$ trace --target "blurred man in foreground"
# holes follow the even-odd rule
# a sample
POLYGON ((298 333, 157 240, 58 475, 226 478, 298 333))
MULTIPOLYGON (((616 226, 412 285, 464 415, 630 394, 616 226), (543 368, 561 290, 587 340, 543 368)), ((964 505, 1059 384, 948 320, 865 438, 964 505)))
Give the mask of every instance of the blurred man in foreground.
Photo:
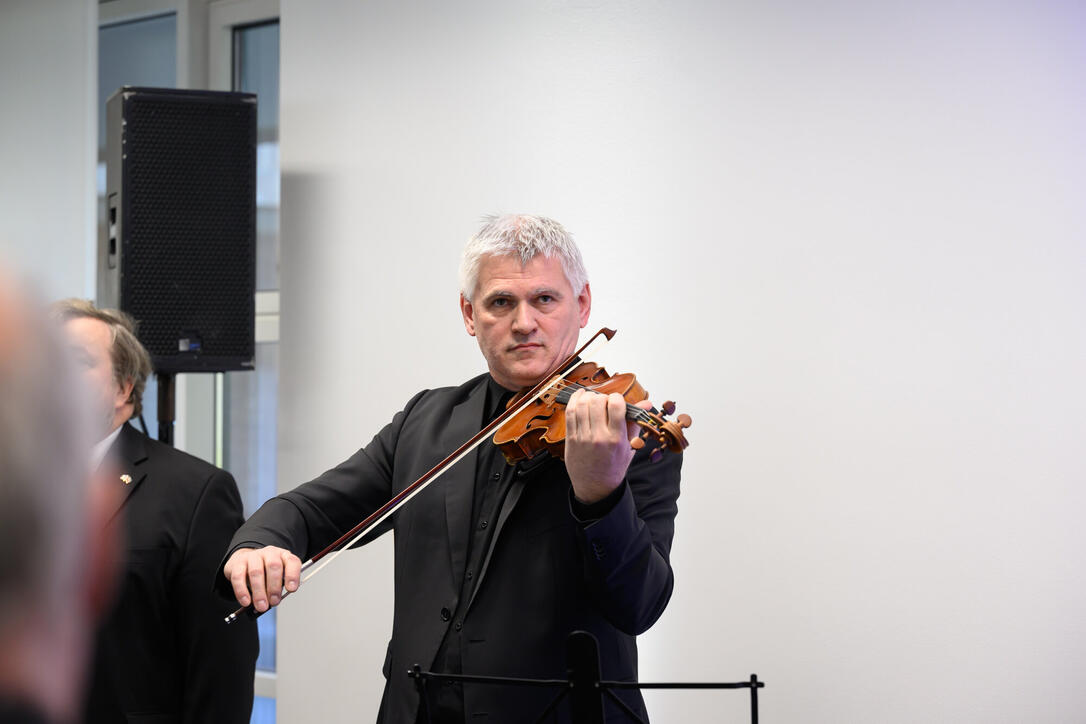
POLYGON ((111 598, 116 541, 103 532, 112 505, 108 488, 92 481, 88 462, 92 442, 86 399, 79 393, 76 378, 45 314, 20 293, 10 276, 0 269, 0 722, 7 724, 62 724, 78 720, 87 661, 97 619, 111 598))

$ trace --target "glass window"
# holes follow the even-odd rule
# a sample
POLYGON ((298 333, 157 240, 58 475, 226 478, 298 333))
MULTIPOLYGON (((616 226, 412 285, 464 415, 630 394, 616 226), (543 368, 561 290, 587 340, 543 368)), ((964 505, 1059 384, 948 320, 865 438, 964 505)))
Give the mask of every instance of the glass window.
MULTIPOLYGON (((224 416, 224 467, 233 474, 238 483, 247 519, 265 501, 276 494, 276 420, 278 371, 277 366, 278 343, 257 343, 254 370, 247 372, 234 372, 226 374, 224 416)), ((258 618, 260 645, 257 669, 274 672, 276 665, 276 609, 258 618)))
MULTIPOLYGON (((279 26, 277 21, 235 28, 233 36, 233 90, 256 93, 258 102, 256 285, 259 291, 278 290, 279 204, 279 147, 278 143, 279 101, 279 26)), ((278 372, 278 341, 262 341, 258 338, 254 371, 226 374, 224 416, 224 466, 238 479, 247 517, 276 492, 276 425, 278 372)), ((258 670, 275 671, 275 610, 258 618, 261 649, 257 664, 258 670)))
POLYGON ((279 208, 279 147, 278 136, 279 100, 279 22, 271 23, 239 27, 234 32, 234 89, 257 94, 258 101, 257 196, 257 257, 256 288, 260 291, 277 290, 279 286, 278 270, 279 208))
POLYGON ((254 698, 254 702, 250 724, 259 724, 264 723, 273 724, 276 720, 276 699, 267 697, 258 696, 254 698))
MULTIPOLYGON (((257 289, 265 292, 278 290, 279 190, 278 101, 279 89, 279 25, 274 22, 236 28, 234 35, 233 77, 234 89, 258 94, 257 205, 257 289)), ((257 340, 254 372, 226 373, 224 385, 222 465, 237 478, 247 517, 276 491, 277 340, 257 340)), ((105 233, 105 185, 106 101, 120 86, 177 87, 177 21, 174 12, 136 20, 100 26, 99 31, 99 164, 98 168, 99 234, 105 233)), ((260 651, 258 670, 275 671, 275 611, 259 618, 260 651)), ((275 698, 256 696, 251 721, 255 724, 274 724, 276 716, 275 698)), ((155 379, 150 378, 144 398, 144 417, 151 437, 157 436, 155 379)))
POLYGON ((100 157, 104 154, 106 142, 106 100, 122 86, 175 87, 177 59, 176 17, 172 14, 99 27, 98 104, 98 141, 100 157))

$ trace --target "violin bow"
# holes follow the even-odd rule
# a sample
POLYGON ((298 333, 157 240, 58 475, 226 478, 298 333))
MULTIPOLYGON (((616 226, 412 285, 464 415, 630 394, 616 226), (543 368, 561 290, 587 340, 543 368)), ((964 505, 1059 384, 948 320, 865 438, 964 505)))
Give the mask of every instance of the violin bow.
MULTIPOLYGON (((523 410, 580 364, 582 354, 602 336, 608 342, 615 334, 617 330, 602 328, 540 381, 512 407, 507 409, 449 455, 415 481, 302 565, 300 584, 305 583, 338 557, 343 551, 350 548, 441 476, 444 472, 471 452, 507 420, 523 410)), ((247 611, 254 618, 261 616, 251 605, 238 608, 224 619, 227 624, 231 624, 247 611)), ((292 593, 283 588, 280 597, 280 602, 292 593)))

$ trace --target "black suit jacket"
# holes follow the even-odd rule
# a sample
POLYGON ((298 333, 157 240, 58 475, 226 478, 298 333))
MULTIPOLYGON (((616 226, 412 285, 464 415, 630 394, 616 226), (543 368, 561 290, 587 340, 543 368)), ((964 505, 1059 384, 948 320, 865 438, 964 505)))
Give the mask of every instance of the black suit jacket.
POLYGON ((126 424, 110 452, 119 477, 113 482, 124 497, 113 524, 121 525, 126 535, 126 555, 117 602, 99 632, 85 720, 94 724, 125 722, 247 724, 252 708, 254 666, 259 646, 255 622, 248 618, 227 627, 222 620, 235 606, 208 588, 226 544, 244 516, 237 485, 229 473, 148 437, 126 424))
MULTIPOLYGON (((586 525, 572 515, 570 484, 563 462, 550 458, 520 464, 497 520, 497 528, 470 602, 458 600, 467 562, 476 456, 469 455, 392 517, 376 535, 391 527, 395 530, 395 595, 393 632, 383 668, 387 681, 379 719, 390 724, 414 724, 419 701, 413 682, 405 673, 414 664, 431 667, 440 643, 450 629, 460 635, 464 674, 551 678, 566 677, 565 639, 572 630, 589 630, 598 638, 604 680, 634 680, 637 674, 636 636, 654 623, 666 607, 674 583, 669 557, 677 508, 681 456, 665 454, 663 461, 650 465, 648 445, 634 457, 619 501, 603 518, 586 525)), ((266 503, 234 537, 230 548, 278 544, 307 559, 412 482, 480 429, 488 377, 484 374, 458 387, 425 391, 416 395, 366 447, 317 479, 266 503)), ((555 694, 550 690, 464 685, 465 720, 500 724, 533 721, 555 694)), ((637 692, 623 692, 623 699, 644 717, 644 704, 637 692)), ((568 721, 565 708, 551 721, 568 721)))
POLYGON ((0 724, 48 724, 49 720, 41 713, 37 707, 29 704, 25 701, 11 698, 5 694, 0 693, 0 724))

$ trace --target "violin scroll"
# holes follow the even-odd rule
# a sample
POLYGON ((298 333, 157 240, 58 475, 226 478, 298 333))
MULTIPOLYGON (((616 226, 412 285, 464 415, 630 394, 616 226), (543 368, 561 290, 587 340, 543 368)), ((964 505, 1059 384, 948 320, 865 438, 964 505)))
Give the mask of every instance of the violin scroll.
POLYGON ((679 454, 689 445, 682 430, 691 426, 692 420, 688 414, 681 414, 673 420, 667 420, 664 416, 674 414, 676 408, 674 401, 666 401, 660 408, 662 414, 645 413, 652 423, 634 420, 645 429, 640 436, 631 441, 631 445, 636 451, 644 447, 645 441, 653 437, 658 440, 661 446, 653 450, 649 460, 656 463, 662 456, 662 448, 679 454))

